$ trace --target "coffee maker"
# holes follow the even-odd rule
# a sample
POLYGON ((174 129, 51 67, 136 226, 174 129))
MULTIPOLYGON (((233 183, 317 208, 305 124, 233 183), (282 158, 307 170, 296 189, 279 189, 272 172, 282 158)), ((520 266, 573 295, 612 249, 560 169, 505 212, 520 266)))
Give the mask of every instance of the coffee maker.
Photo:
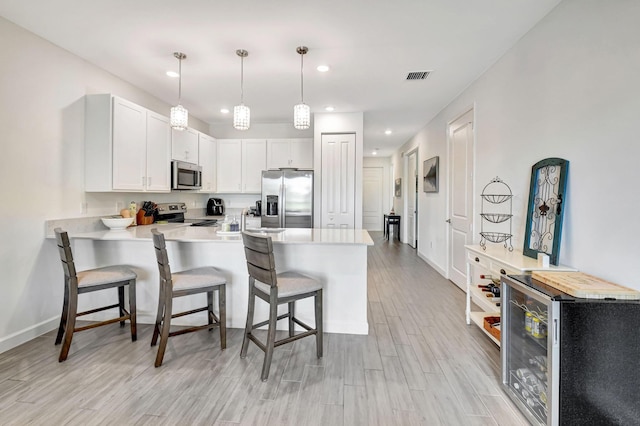
POLYGON ((224 215, 225 208, 224 207, 223 200, 219 198, 211 198, 208 200, 207 207, 207 215, 219 216, 224 215))

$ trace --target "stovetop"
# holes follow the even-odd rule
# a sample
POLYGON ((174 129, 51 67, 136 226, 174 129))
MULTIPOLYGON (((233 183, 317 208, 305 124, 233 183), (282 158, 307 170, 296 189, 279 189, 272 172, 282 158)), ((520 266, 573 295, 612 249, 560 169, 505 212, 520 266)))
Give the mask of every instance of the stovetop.
POLYGON ((193 226, 215 226, 217 223, 217 219, 185 219, 185 214, 187 211, 186 203, 162 203, 157 205, 156 221, 166 221, 170 223, 189 223, 193 226))

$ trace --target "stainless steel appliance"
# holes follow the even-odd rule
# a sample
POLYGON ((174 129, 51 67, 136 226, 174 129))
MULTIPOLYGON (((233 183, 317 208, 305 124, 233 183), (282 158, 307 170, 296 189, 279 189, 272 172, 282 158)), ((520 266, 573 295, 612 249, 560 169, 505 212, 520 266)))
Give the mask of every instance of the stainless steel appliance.
POLYGON ((271 170, 262 172, 261 226, 275 228, 313 228, 313 171, 304 170, 271 170))
POLYGON ((161 203, 156 205, 155 220, 156 222, 161 221, 165 221, 171 223, 189 223, 193 226, 214 226, 218 223, 216 219, 185 219, 185 214, 187 211, 186 203, 161 203))
POLYGON ((262 212, 262 202, 263 201, 260 200, 256 201, 255 214, 255 216, 261 216, 262 212))
POLYGON ((207 207, 207 215, 211 216, 212 215, 218 216, 220 215, 224 215, 225 211, 223 200, 219 198, 211 198, 208 200, 207 207))
POLYGON ((637 424, 640 417, 640 358, 637 351, 640 346, 640 304, 639 300, 616 300, 576 298, 538 281, 529 275, 513 276, 502 275, 501 349, 503 389, 534 425, 608 425, 637 424))
POLYGON ((172 161, 171 173, 172 177, 172 190, 201 190, 202 174, 202 167, 196 164, 179 161, 172 161))

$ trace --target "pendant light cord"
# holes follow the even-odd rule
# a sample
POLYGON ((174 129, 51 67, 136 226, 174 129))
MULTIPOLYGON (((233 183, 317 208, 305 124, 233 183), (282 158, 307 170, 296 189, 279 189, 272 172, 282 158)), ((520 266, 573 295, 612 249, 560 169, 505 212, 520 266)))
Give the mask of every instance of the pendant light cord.
POLYGON ((304 54, 301 54, 301 103, 304 103, 304 99, 303 78, 303 64, 304 54))
POLYGON ((179 95, 178 104, 181 104, 181 80, 182 76, 181 67, 182 58, 179 58, 179 95))
POLYGON ((244 56, 241 56, 241 105, 243 105, 243 66, 244 56))

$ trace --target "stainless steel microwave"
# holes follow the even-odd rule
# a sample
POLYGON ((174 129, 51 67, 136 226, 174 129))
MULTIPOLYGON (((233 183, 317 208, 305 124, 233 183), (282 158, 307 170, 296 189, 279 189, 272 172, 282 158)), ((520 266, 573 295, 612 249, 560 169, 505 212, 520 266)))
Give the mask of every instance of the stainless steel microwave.
POLYGON ((172 161, 172 190, 200 190, 202 186, 202 167, 196 164, 179 161, 172 161))

